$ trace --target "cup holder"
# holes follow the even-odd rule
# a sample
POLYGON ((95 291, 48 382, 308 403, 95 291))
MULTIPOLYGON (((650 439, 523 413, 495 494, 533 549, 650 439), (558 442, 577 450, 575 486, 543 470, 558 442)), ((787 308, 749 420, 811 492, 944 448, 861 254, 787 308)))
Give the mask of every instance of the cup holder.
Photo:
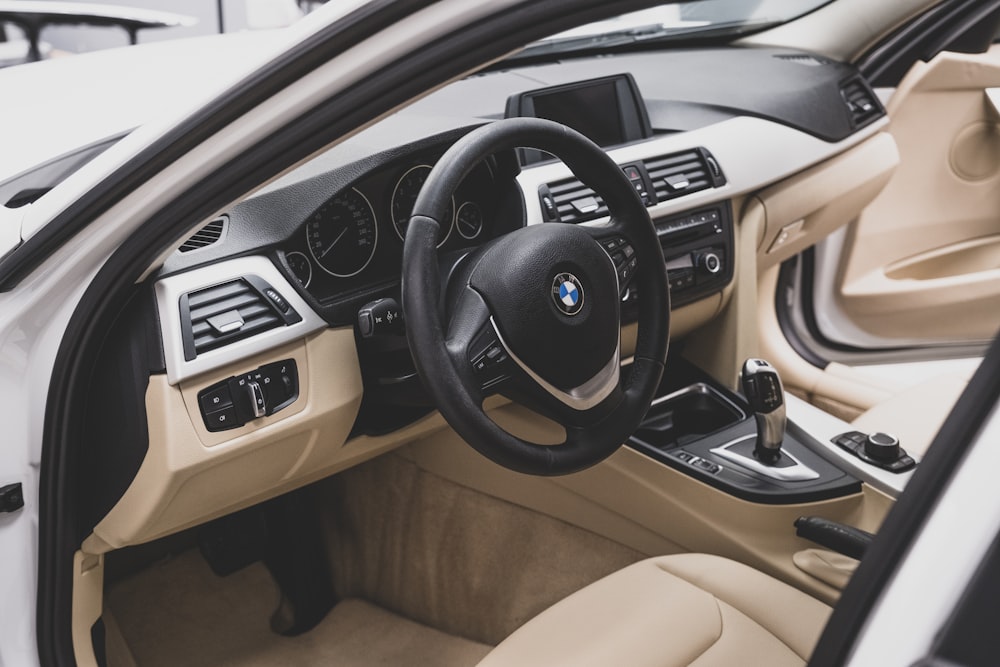
POLYGON ((711 386, 704 383, 696 383, 655 400, 639 428, 634 434, 635 438, 658 449, 665 450, 686 444, 704 436, 740 422, 747 418, 747 414, 737 405, 711 386))

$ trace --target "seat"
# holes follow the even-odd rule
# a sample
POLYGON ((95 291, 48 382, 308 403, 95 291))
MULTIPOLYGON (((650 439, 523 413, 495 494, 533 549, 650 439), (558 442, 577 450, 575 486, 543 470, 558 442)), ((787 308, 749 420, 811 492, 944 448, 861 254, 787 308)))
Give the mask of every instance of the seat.
POLYGON ((698 667, 728 666, 804 666, 832 610, 827 605, 757 570, 724 558, 700 554, 684 554, 647 559, 622 569, 565 598, 522 626, 484 658, 479 667, 544 665, 662 667, 694 665, 698 667))

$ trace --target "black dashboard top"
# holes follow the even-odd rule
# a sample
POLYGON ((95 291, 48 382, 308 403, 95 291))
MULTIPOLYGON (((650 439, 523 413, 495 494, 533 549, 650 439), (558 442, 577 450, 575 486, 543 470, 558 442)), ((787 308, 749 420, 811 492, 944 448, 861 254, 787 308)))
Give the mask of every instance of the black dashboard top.
MULTIPOLYGON (((223 241, 195 253, 173 254, 159 272, 164 276, 227 257, 267 251, 289 275, 297 275, 316 308, 331 322, 342 320, 357 301, 398 285, 401 252, 400 217, 408 199, 410 205, 426 171, 452 142, 475 126, 502 118, 508 97, 530 90, 625 73, 635 78, 655 136, 688 131, 740 116, 754 116, 780 123, 832 143, 846 138, 861 126, 845 104, 845 86, 860 77, 854 67, 809 54, 785 49, 726 47, 666 50, 568 59, 558 62, 481 73, 450 84, 332 148, 229 210, 229 229, 223 241), (356 258, 344 249, 349 246, 360 253, 356 258)), ((464 233, 453 230, 443 243, 442 253, 479 244, 525 223, 524 205, 515 178, 521 168, 514 153, 498 156, 472 173, 456 196, 453 225, 464 225, 464 233)))

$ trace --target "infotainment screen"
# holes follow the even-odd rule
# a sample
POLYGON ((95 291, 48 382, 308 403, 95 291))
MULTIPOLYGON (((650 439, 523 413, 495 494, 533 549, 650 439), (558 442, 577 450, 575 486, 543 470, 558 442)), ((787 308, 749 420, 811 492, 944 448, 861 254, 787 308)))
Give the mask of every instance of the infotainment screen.
MULTIPOLYGON (((507 101, 506 117, 533 117, 549 119, 574 128, 602 147, 614 146, 646 138, 652 134, 646 110, 634 81, 629 74, 608 77, 530 91, 511 96, 507 101)), ((547 155, 535 150, 522 150, 522 161, 526 164, 544 160, 547 155)))

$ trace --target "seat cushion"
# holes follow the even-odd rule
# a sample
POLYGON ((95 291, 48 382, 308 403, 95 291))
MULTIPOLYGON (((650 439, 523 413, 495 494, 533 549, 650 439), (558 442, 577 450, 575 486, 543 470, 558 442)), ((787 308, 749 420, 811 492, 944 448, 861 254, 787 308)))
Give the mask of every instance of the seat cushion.
POLYGON ((483 667, 540 665, 663 667, 693 665, 700 667, 741 665, 778 667, 805 664, 830 614, 829 606, 771 577, 735 561, 702 554, 685 554, 647 559, 604 578, 566 598, 525 624, 498 646, 479 664, 483 667))

